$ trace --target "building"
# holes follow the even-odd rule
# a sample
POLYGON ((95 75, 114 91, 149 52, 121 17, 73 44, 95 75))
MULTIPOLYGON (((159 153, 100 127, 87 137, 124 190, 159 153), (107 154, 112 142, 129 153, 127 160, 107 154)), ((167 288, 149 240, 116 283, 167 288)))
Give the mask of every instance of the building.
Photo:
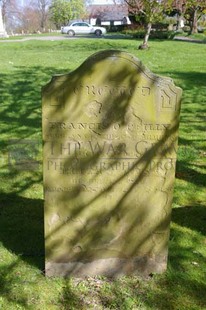
POLYGON ((88 16, 90 24, 94 25, 113 26, 125 24, 131 24, 131 23, 128 16, 128 6, 125 4, 111 4, 109 5, 89 5, 87 8, 88 16))

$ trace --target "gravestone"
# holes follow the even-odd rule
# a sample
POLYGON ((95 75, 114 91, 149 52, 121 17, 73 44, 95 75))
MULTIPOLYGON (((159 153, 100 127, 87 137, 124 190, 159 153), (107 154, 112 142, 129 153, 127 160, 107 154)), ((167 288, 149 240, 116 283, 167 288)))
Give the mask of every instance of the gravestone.
POLYGON ((5 30, 3 21, 2 10, 2 5, 3 5, 1 0, 0 1, 0 38, 5 37, 3 38, 7 37, 8 37, 8 36, 5 30))
POLYGON ((46 276, 74 276, 79 277, 99 275, 116 276, 127 274, 147 274, 166 271, 167 262, 169 231, 173 186, 174 185, 181 89, 176 87, 171 79, 156 76, 143 66, 138 59, 124 52, 113 50, 108 50, 92 55, 76 70, 68 74, 56 76, 43 89, 43 152, 45 211, 46 276))

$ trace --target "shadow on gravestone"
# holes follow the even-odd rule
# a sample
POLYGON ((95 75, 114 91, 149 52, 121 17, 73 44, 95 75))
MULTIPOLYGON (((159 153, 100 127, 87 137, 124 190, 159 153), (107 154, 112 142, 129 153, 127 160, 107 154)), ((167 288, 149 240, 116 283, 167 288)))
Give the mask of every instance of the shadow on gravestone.
POLYGON ((146 275, 156 272, 162 272, 166 270, 172 196, 175 172, 181 89, 175 87, 171 79, 156 76, 146 69, 138 59, 127 53, 115 50, 106 50, 91 56, 76 70, 68 74, 53 77, 50 83, 43 88, 42 96, 43 106, 43 138, 45 214, 46 276, 75 276, 79 277, 99 275, 114 277, 125 274, 137 274, 146 275))

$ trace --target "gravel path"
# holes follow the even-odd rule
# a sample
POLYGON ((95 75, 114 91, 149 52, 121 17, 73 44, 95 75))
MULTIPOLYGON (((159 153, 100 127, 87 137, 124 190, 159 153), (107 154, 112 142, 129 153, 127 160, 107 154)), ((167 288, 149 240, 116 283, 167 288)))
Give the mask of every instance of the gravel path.
MULTIPOLYGON (((53 41, 73 39, 77 39, 82 37, 87 38, 91 38, 100 39, 95 36, 90 35, 88 36, 75 36, 73 37, 65 35, 61 35, 63 36, 35 36, 37 37, 31 36, 32 37, 26 36, 25 38, 19 39, 10 39, 12 40, 6 39, 0 40, 0 43, 4 42, 23 42, 31 40, 39 40, 46 41, 44 40, 53 41)), ((206 44, 206 42, 201 40, 189 38, 190 37, 179 36, 175 36, 174 39, 175 40, 186 42, 188 42, 206 44)), ((112 39, 119 39, 128 38, 128 36, 122 35, 106 35, 105 38, 112 39)))
POLYGON ((174 39, 175 40, 187 42, 198 43, 205 44, 206 42, 202 40, 194 39, 188 37, 180 36, 175 36, 174 39))
POLYGON ((74 39, 78 37, 59 36, 36 36, 38 37, 30 36, 32 37, 27 37, 20 39, 11 39, 13 40, 6 39, 0 40, 0 43, 5 42, 3 43, 12 42, 23 42, 31 40, 42 40, 42 41, 46 40, 53 41, 69 39, 74 39))

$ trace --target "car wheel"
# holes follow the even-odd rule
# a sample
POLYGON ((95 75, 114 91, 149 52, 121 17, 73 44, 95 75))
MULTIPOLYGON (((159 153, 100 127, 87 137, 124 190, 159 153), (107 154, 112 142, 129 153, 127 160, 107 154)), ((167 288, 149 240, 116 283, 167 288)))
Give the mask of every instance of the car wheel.
POLYGON ((74 36, 75 34, 76 33, 72 30, 70 30, 66 33, 70 36, 74 36))
POLYGON ((98 29, 98 30, 95 31, 95 35, 97 36, 101 36, 102 35, 102 31, 98 29))

